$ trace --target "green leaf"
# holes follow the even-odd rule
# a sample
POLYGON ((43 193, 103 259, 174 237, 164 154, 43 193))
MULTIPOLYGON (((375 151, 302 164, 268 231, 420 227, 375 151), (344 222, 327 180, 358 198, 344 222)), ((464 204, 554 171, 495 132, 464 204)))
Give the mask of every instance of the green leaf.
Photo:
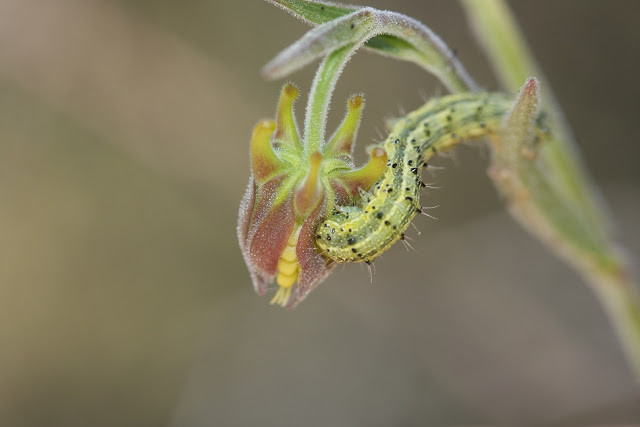
POLYGON ((338 5, 334 3, 315 1, 293 0, 266 0, 271 3, 282 8, 297 18, 311 24, 322 24, 353 12, 358 9, 356 7, 344 5, 338 5))
MULTIPOLYGON (((331 3, 315 1, 293 0, 266 0, 271 3, 280 7, 287 11, 297 18, 311 25, 317 25, 325 23, 351 13, 358 8, 346 5, 338 5, 331 3)), ((397 37, 390 35, 378 35, 366 42, 365 47, 379 51, 380 53, 392 56, 404 56, 414 49, 410 44, 397 37)))
MULTIPOLYGON (((394 35, 397 39, 381 39, 375 42, 384 48, 383 52, 390 56, 414 62, 436 75, 450 90, 459 92, 475 88, 475 84, 446 44, 430 29, 414 19, 398 13, 378 10, 368 7, 364 7, 318 25, 280 53, 263 68, 263 76, 272 79, 285 77, 319 58, 325 58, 316 75, 309 98, 305 123, 305 152, 308 154, 318 150, 324 141, 324 133, 329 102, 338 77, 349 58, 363 44, 379 35, 394 35)), ((324 4, 289 0, 286 6, 282 1, 273 3, 284 7, 296 16, 302 15, 318 20, 318 13, 323 12, 324 4), (288 6, 296 7, 295 12, 291 11, 288 6)), ((351 10, 347 9, 338 12, 351 10)))
POLYGON ((361 45, 375 29, 373 9, 362 9, 321 25, 309 31, 302 37, 279 54, 263 68, 263 74, 269 78, 281 78, 307 65, 317 58, 324 57, 331 52, 342 48, 348 45, 361 45))
POLYGON ((347 45, 364 43, 369 49, 380 54, 415 63, 438 77, 453 92, 476 90, 477 86, 449 47, 432 30, 413 18, 394 12, 377 10, 369 7, 357 8, 328 3, 297 0, 267 0, 308 23, 318 26, 312 30, 280 54, 266 66, 262 73, 268 78, 280 78, 308 64, 314 59, 325 55, 332 49, 339 49, 347 45), (345 22, 351 26, 344 27, 345 22))

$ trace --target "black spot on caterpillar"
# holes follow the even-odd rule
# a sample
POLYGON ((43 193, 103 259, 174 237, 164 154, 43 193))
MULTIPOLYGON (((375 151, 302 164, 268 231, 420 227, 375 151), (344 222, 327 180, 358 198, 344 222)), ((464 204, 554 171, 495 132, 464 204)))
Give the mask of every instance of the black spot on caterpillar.
POLYGON ((330 240, 321 236, 315 241, 324 255, 339 263, 364 261, 370 262, 385 251, 402 236, 415 215, 421 211, 420 190, 423 185, 419 172, 435 154, 451 148, 460 142, 493 134, 498 130, 501 121, 514 102, 504 94, 490 93, 462 93, 434 99, 397 122, 386 141, 380 145, 388 154, 388 165, 380 179, 351 206, 341 206, 318 227, 343 230, 332 235, 330 240))

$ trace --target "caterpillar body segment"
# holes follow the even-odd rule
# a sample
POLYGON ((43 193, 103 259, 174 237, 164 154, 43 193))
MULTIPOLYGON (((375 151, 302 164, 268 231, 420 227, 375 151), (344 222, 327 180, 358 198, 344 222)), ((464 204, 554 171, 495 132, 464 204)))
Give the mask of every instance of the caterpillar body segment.
POLYGON ((413 217, 420 211, 421 172, 427 161, 437 153, 451 148, 460 142, 489 135, 498 131, 501 121, 512 105, 512 100, 503 94, 489 93, 461 93, 431 100, 423 106, 397 121, 388 138, 380 146, 388 154, 388 162, 382 176, 367 192, 363 192, 352 206, 338 206, 327 220, 318 225, 316 243, 323 254, 338 263, 351 262, 370 262, 385 251, 398 240, 402 238, 413 217))

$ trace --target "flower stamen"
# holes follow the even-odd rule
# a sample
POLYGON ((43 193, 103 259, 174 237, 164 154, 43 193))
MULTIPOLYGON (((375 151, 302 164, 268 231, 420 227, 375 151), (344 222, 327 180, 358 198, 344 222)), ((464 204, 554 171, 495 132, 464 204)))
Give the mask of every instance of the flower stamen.
POLYGON ((296 248, 301 227, 297 227, 291 235, 283 252, 278 262, 278 273, 276 281, 279 286, 279 288, 273 298, 271 299, 270 304, 277 304, 281 306, 286 306, 290 299, 293 285, 296 283, 300 270, 300 266, 297 259, 296 248))

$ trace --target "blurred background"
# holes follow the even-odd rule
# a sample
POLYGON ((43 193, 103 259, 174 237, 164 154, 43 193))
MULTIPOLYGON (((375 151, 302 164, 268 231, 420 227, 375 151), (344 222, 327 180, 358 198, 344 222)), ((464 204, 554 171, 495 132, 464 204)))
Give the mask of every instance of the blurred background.
MULTIPOLYGON (((640 392, 599 304, 582 280, 515 224, 506 213, 485 173, 488 155, 480 145, 461 147, 453 157, 435 161, 445 169, 425 179, 443 188, 427 192, 423 204, 436 206, 437 221, 420 217, 411 233, 413 251, 398 245, 377 262, 372 282, 367 269, 355 264, 340 268, 295 311, 284 311, 254 294, 236 239, 236 211, 249 175, 248 143, 252 127, 258 119, 273 117, 281 82, 266 82, 259 76, 260 67, 309 28, 265 1, 160 0, 0 0, 0 425, 5 426, 424 425, 497 424, 573 425, 640 422, 640 392)), ((640 249, 640 181, 638 132, 640 2, 631 1, 512 1, 515 12, 577 135, 584 159, 619 225, 621 239, 637 266, 640 249)), ((417 67, 362 52, 352 59, 337 88, 329 129, 340 121, 346 96, 362 91, 368 97, 357 152, 381 137, 383 119, 418 107, 428 97, 445 93, 441 85, 417 67)), ((404 12, 428 24, 452 46, 475 78, 489 90, 499 88, 455 1, 370 0, 368 5, 404 12)), ((316 65, 291 76, 304 93, 298 107, 298 122, 316 65)))

